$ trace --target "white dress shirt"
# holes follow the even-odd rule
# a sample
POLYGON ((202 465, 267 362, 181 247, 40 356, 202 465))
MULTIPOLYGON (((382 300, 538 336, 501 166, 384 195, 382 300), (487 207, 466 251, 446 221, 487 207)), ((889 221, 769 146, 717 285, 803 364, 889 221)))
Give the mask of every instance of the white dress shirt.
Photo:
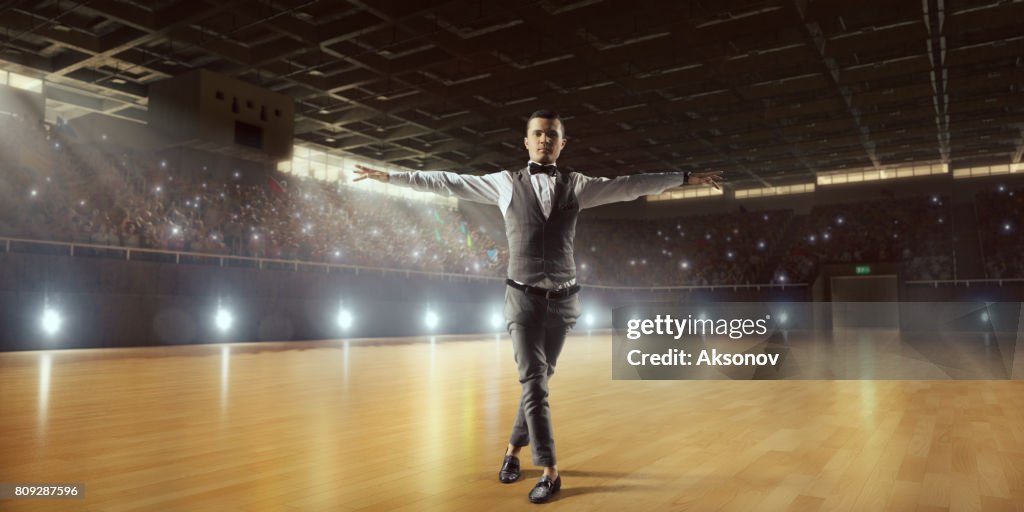
MULTIPOLYGON (((435 193, 474 202, 497 205, 504 218, 511 202, 513 190, 513 171, 504 170, 481 176, 467 175, 444 171, 389 172, 389 183, 409 187, 415 190, 435 193)), ((569 185, 573 187, 580 210, 616 202, 630 201, 645 195, 656 194, 684 185, 686 172, 651 173, 616 177, 611 179, 603 177, 591 177, 575 172, 569 172, 569 185)), ((551 212, 556 182, 556 177, 545 173, 530 174, 530 181, 539 201, 545 218, 549 216, 551 212)), ((547 277, 537 283, 524 283, 533 286, 552 289, 560 289, 574 285, 575 279, 562 283, 552 283, 547 277)))

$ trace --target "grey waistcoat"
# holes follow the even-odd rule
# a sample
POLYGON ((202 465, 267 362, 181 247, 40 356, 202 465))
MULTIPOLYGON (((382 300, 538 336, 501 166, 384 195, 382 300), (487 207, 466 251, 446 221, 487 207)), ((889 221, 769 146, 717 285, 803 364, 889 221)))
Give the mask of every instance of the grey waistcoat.
POLYGON ((528 167, 512 173, 513 188, 511 202, 507 210, 505 220, 509 251, 508 277, 516 281, 533 285, 546 277, 557 284, 575 278, 575 264, 573 254, 575 227, 579 212, 579 205, 574 192, 570 186, 568 173, 559 171, 556 178, 552 208, 549 218, 545 219, 537 195, 532 187, 528 167))

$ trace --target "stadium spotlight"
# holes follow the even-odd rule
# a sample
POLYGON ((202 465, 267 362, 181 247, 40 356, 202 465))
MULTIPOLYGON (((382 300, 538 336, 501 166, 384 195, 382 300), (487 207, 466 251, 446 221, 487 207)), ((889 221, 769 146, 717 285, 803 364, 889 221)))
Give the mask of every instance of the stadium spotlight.
POLYGON ((348 330, 352 325, 354 321, 354 318, 350 311, 343 308, 339 310, 337 317, 337 322, 340 328, 344 330, 348 330))
POLYGON ((438 326, 440 319, 438 315, 434 311, 428 310, 424 316, 424 323, 427 328, 432 330, 438 326))
POLYGON ((501 328, 504 321, 504 317, 502 313, 496 311, 491 314, 491 326, 496 329, 501 328))
POLYGON ((593 315, 588 312, 588 313, 583 314, 583 315, 582 319, 585 326, 585 327, 589 328, 593 327, 594 323, 594 320, 593 315))
POLYGON ((780 325, 786 325, 788 321, 788 314, 784 311, 782 311, 778 316, 778 321, 780 325))
POLYGON ((989 316, 988 312, 983 312, 981 315, 981 320, 983 323, 988 322, 990 317, 989 316))
POLYGON ((63 320, 58 312, 53 308, 49 306, 45 306, 40 319, 40 324, 43 331, 49 336, 53 336, 60 330, 63 320))
POLYGON ((219 331, 224 332, 228 331, 232 326, 234 319, 231 313, 226 309, 220 306, 219 305, 214 320, 215 324, 219 331))

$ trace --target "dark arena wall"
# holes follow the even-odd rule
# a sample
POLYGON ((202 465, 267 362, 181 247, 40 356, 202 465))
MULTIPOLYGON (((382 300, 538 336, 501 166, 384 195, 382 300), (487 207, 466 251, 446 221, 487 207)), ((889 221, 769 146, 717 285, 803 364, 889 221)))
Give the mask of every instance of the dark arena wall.
MULTIPOLYGON (((501 311, 505 286, 497 279, 427 276, 401 271, 386 271, 319 265, 261 264, 251 260, 208 258, 204 264, 151 261, 124 261, 124 254, 90 255, 80 247, 76 256, 37 254, 55 249, 11 242, 12 251, 0 254, 0 350, 165 345, 229 341, 276 341, 424 335, 423 318, 428 309, 439 314, 438 334, 497 334, 504 328, 493 320, 501 311), (65 319, 61 334, 55 340, 40 336, 37 324, 40 312, 46 303, 58 307, 65 319), (234 328, 226 335, 213 328, 218 302, 234 314, 234 328), (348 329, 340 329, 337 319, 341 308, 351 312, 354 324, 348 329)), ((584 287, 583 310, 593 312, 577 326, 577 330, 608 328, 611 310, 618 305, 647 301, 714 302, 813 301, 812 287, 800 285, 780 286, 723 286, 669 289, 584 287)), ((969 284, 907 283, 900 281, 901 302, 962 301, 971 302, 1020 301, 1024 296, 1024 284, 991 282, 969 284)), ((832 268, 822 275, 841 272, 832 268)), ((133 253, 137 259, 148 255, 133 253)))
MULTIPOLYGON (((210 265, 147 261, 126 261, 99 257, 42 255, 8 252, 0 257, 0 322, 7 327, 0 334, 0 347, 4 350, 155 345, 232 341, 275 341, 372 337, 398 337, 424 334, 423 318, 427 310, 436 311, 440 318, 436 331, 445 334, 501 333, 503 327, 492 322, 495 314, 500 314, 505 285, 498 279, 468 280, 464 277, 419 276, 401 271, 359 270, 319 265, 256 268, 256 262, 227 259, 224 268, 214 259, 210 265), (64 318, 63 335, 49 347, 41 347, 37 325, 40 312, 46 303, 59 308, 64 318), (222 335, 214 328, 213 317, 219 302, 232 311, 236 321, 229 335, 222 335), (353 326, 346 331, 337 326, 338 310, 344 308, 354 316, 353 326)), ((808 300, 806 286, 756 290, 722 286, 717 289, 672 292, 637 289, 586 288, 585 310, 593 311, 590 328, 604 328, 610 326, 610 307, 621 302, 674 299, 684 297, 712 300, 808 300)))

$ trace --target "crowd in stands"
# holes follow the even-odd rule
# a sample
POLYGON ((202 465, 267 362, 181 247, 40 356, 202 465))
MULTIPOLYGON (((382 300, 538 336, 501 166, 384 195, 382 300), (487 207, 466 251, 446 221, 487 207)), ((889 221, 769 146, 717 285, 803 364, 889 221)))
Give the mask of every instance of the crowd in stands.
MULTIPOLYGON (((19 120, 3 120, 24 125, 5 127, 4 154, 17 155, 4 163, 9 184, 0 234, 35 239, 187 252, 495 276, 505 276, 508 249, 491 238, 480 224, 469 220, 456 209, 436 203, 386 196, 316 180, 289 177, 277 187, 248 184, 232 175, 219 180, 202 172, 174 172, 158 157, 138 154, 109 142, 98 146, 79 142, 48 125, 28 125, 19 120)), ((642 286, 750 283, 757 281, 785 213, 750 213, 652 221, 632 221, 589 219, 580 222, 576 244, 581 283, 642 286)))
POLYGON ((622 286, 714 285, 725 284, 751 284, 767 282, 759 279, 792 211, 743 212, 653 220, 620 220, 584 219, 577 227, 576 256, 579 278, 583 282, 622 286))
POLYGON ((507 252, 478 227, 462 218, 457 209, 436 203, 388 197, 309 179, 293 179, 275 188, 264 182, 246 185, 237 174, 217 180, 201 172, 176 172, 157 156, 135 153, 112 143, 93 145, 54 127, 0 115, 0 149, 6 157, 2 165, 4 185, 0 198, 0 235, 35 239, 178 251, 441 272, 498 275, 503 273, 507 252))
POLYGON ((833 263, 884 262, 902 262, 905 278, 915 280, 953 279, 953 259, 952 222, 947 198, 936 195, 927 195, 908 198, 890 198, 873 201, 815 206, 771 278, 777 282, 807 282, 814 277, 818 264, 833 263))
POLYGON ((1024 236, 1020 233, 1024 225, 1024 188, 1011 189, 1003 185, 994 191, 979 193, 976 197, 976 208, 979 221, 978 232, 983 251, 986 276, 990 278, 1024 278, 1024 236))
MULTIPOLYGON (((112 143, 90 143, 48 124, 0 115, 0 149, 6 158, 0 164, 0 236, 222 255, 504 277, 507 267, 508 249, 477 222, 446 204, 390 196, 340 184, 290 176, 272 184, 248 181, 235 176, 172 169, 157 155, 129 150, 112 143)), ((907 279, 952 279, 953 271, 951 220, 947 197, 928 196, 815 206, 808 216, 795 216, 792 211, 746 212, 645 220, 616 220, 582 217, 577 227, 576 254, 579 282, 592 285, 631 286, 720 285, 775 282, 804 283, 812 280, 820 263, 901 262, 907 279)), ((979 229, 988 277, 1024 277, 1024 237, 1020 236, 1024 191, 1003 191, 978 196, 979 229)))

